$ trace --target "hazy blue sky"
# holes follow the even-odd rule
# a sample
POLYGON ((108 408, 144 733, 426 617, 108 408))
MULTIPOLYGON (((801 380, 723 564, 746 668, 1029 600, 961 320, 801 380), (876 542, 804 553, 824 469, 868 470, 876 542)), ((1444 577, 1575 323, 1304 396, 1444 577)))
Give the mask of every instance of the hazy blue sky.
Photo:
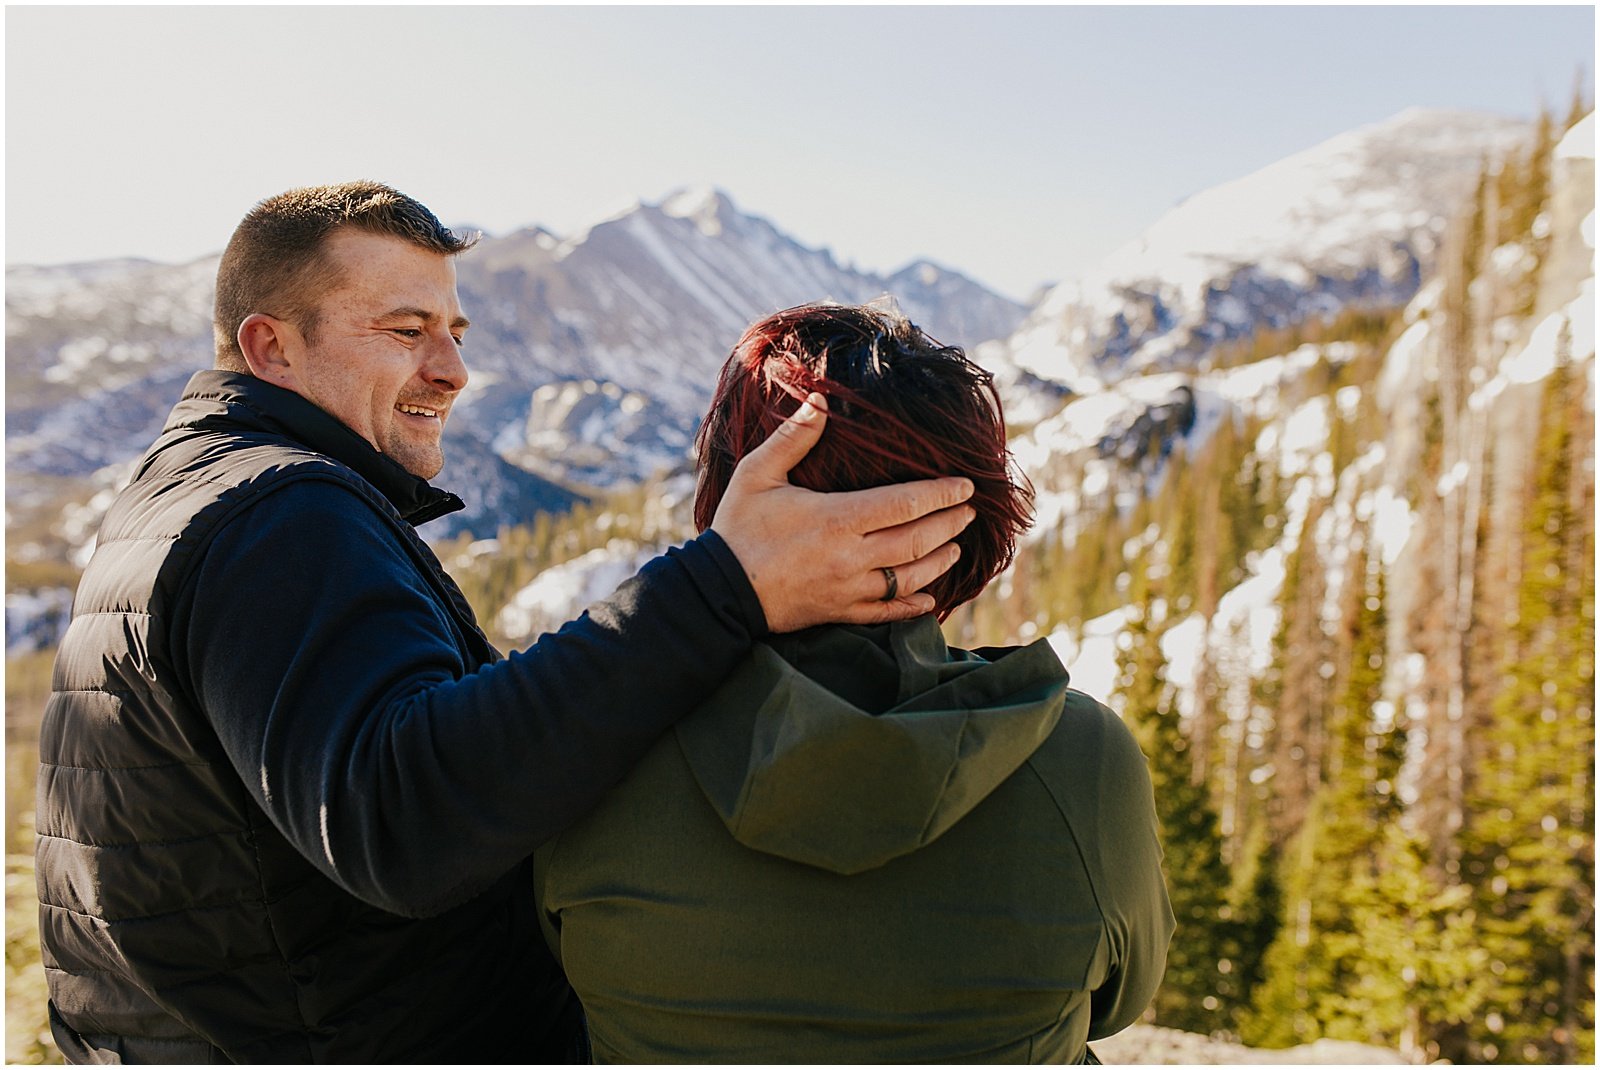
POLYGON ((6 12, 6 263, 49 263, 127 255, 177 262, 217 251, 252 202, 292 186, 367 176, 389 182, 427 202, 447 222, 471 222, 495 234, 536 222, 568 234, 641 200, 655 202, 682 185, 713 184, 794 236, 865 268, 889 270, 925 255, 1023 298, 1038 284, 1081 272, 1188 195, 1414 105, 1532 116, 1543 100, 1564 115, 1577 76, 1593 85, 1594 8, 1580 7, 391 7, 8 8, 6 12))

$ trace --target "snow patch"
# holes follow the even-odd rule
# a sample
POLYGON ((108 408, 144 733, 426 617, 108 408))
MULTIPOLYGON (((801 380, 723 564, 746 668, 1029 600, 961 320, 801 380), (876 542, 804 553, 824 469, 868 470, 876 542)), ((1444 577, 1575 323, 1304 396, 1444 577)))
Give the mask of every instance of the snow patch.
POLYGON ((1454 489, 1465 481, 1470 472, 1470 467, 1467 461, 1463 460, 1456 462, 1452 467, 1441 475, 1436 486, 1436 494, 1442 498, 1448 496, 1454 489))
POLYGON ((1421 348, 1429 336, 1431 329, 1427 320, 1419 320, 1410 325, 1391 346, 1386 356, 1375 386, 1378 398, 1396 399, 1405 385, 1415 381, 1415 373, 1421 348))
POLYGON ((46 649, 60 642, 70 621, 73 593, 70 589, 57 587, 7 593, 5 597, 5 635, 7 656, 46 649))
POLYGON ((1072 687, 1105 702, 1115 688, 1121 654, 1118 648, 1119 638, 1126 628, 1132 612, 1128 607, 1122 607, 1084 623, 1082 639, 1074 639, 1067 629, 1058 629, 1046 638, 1068 672, 1072 687))
MULTIPOLYGON (((1182 681, 1188 684, 1184 691, 1192 690, 1192 682, 1198 678, 1201 655, 1206 643, 1206 628, 1204 619, 1198 614, 1192 614, 1166 630, 1161 637, 1161 649, 1167 664, 1167 679, 1175 683, 1182 681)), ((1190 712, 1183 708, 1182 713, 1190 712)))
POLYGON ((626 540, 612 540, 607 546, 593 550, 573 560, 546 570, 518 592, 496 617, 495 624, 499 633, 516 642, 525 644, 575 618, 588 606, 606 597, 661 551, 656 547, 642 547, 626 540))
POLYGON ((1564 327, 1570 331, 1569 358, 1574 363, 1590 360, 1595 354, 1594 314, 1595 304, 1594 280, 1592 276, 1584 280, 1578 296, 1564 308, 1546 316, 1534 330, 1522 348, 1503 359, 1494 377, 1475 392, 1468 401, 1473 409, 1482 409, 1510 385, 1534 383, 1544 379, 1554 370, 1560 340, 1564 327))
POLYGON ((700 233, 708 237, 718 237, 722 232, 721 208, 724 198, 715 188, 708 186, 699 186, 685 189, 670 197, 661 206, 662 212, 669 217, 689 219, 694 222, 700 233))
POLYGON ((1280 475, 1290 477, 1318 469, 1318 461, 1323 456, 1329 433, 1329 398, 1315 397, 1303 403, 1285 418, 1280 429, 1275 425, 1266 426, 1258 439, 1257 448, 1264 453, 1277 452, 1280 475))
POLYGON ((1577 158, 1593 160, 1595 156, 1595 114, 1592 112, 1571 128, 1563 137, 1554 150, 1554 159, 1572 159, 1577 158))
POLYGON ((1371 503, 1372 515, 1372 534, 1385 567, 1393 567, 1409 540, 1416 519, 1409 502, 1388 485, 1382 485, 1374 492, 1371 503))

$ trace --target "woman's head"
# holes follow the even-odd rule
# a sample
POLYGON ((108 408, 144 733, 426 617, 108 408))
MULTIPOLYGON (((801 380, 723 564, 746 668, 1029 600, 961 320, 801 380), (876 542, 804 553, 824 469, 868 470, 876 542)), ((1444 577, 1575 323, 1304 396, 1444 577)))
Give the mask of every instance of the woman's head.
POLYGON ((711 406, 696 441, 701 473, 695 503, 696 527, 708 529, 737 463, 766 439, 813 390, 827 397, 830 414, 821 440, 789 475, 793 484, 820 491, 853 490, 926 477, 963 476, 973 481, 976 518, 955 540, 962 551, 957 565, 925 589, 934 597, 939 619, 979 593, 1013 558, 1016 539, 1032 522, 1032 487, 1011 466, 1001 405, 989 374, 968 360, 960 348, 940 345, 898 313, 873 307, 814 304, 779 312, 747 328, 722 370, 711 406))

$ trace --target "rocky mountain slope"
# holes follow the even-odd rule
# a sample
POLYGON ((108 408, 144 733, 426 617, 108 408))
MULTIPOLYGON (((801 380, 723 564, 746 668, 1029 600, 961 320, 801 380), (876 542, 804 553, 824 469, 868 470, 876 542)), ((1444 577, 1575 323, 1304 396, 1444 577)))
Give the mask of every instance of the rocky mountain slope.
MULTIPOLYGON (((473 379, 447 431, 449 467, 441 482, 464 490, 469 510, 437 525, 437 535, 469 527, 484 532, 542 509, 561 509, 586 487, 610 485, 680 465, 720 364, 745 325, 760 315, 809 300, 865 301, 890 293, 915 320, 946 341, 970 345, 1011 333, 1026 310, 949 269, 918 261, 887 277, 840 265, 828 250, 804 247, 763 219, 743 213, 721 191, 697 189, 633 208, 564 240, 538 227, 484 240, 460 260, 460 290, 474 322, 468 353, 473 379)), ((7 270, 7 525, 21 544, 39 542, 41 552, 61 552, 60 514, 66 504, 88 498, 87 480, 114 481, 148 443, 190 373, 210 364, 210 308, 216 257, 176 266, 131 260, 7 270)))
MULTIPOLYGON (((1403 621, 1414 611, 1415 578, 1437 549, 1411 538, 1420 503, 1411 499, 1423 444, 1425 385, 1438 379, 1447 339, 1439 327, 1440 285, 1419 291, 1401 315, 1407 327, 1387 352, 1376 380, 1327 397, 1284 404, 1293 383, 1320 360, 1341 363, 1349 347, 1302 346, 1293 353, 1223 372, 1134 376, 1103 393, 1067 405, 1055 420, 1024 437, 1017 452, 1026 470, 1049 490, 1041 499, 1041 516, 1076 517, 1103 507, 1129 483, 1091 446, 1107 405, 1123 413, 1149 407, 1131 399, 1167 397, 1181 380, 1194 392, 1201 416, 1186 445, 1196 448, 1225 412, 1272 417, 1255 443, 1257 455, 1294 486, 1280 543, 1259 556, 1248 580, 1223 595, 1208 625, 1193 617, 1169 629, 1163 643, 1183 705, 1192 701, 1201 648, 1241 669, 1240 688, 1268 663, 1285 563, 1313 496, 1335 499, 1315 532, 1326 559, 1337 563, 1355 520, 1374 518, 1373 533, 1390 578, 1389 614, 1403 621), (1352 419, 1364 393, 1372 396, 1387 433, 1335 479, 1328 452, 1336 424, 1352 419), (1077 428, 1078 445, 1065 432, 1077 428)), ((1554 367, 1559 342, 1565 332, 1570 357, 1593 387, 1595 346, 1594 239, 1594 119, 1591 114, 1558 145, 1547 219, 1552 241, 1531 315, 1503 314, 1492 329, 1498 356, 1480 368, 1467 408, 1482 418, 1481 438, 1493 440, 1507 469, 1524 462, 1538 418, 1539 389, 1554 367)), ((1051 636, 1080 688, 1109 694, 1127 614, 1121 610, 1087 623, 1078 637, 1061 631, 1051 636)), ((1481 461, 1452 463, 1434 491, 1441 496, 1464 493, 1469 482, 1483 476, 1481 461)), ((1522 269, 1522 256, 1506 246, 1497 258, 1502 278, 1485 280, 1506 288, 1522 269)), ((1524 489, 1517 481, 1502 480, 1484 508, 1504 512, 1524 489)), ((1391 696, 1403 706, 1416 681, 1398 673, 1390 681, 1391 696)), ((1392 663, 1413 665, 1403 632, 1395 629, 1392 663)), ((1341 576, 1333 572, 1327 599, 1336 599, 1341 576)))
POLYGON ((1083 278, 1064 282, 1047 292, 1005 347, 1010 360, 1024 370, 1085 393, 1139 370, 1191 367, 1217 344, 1353 306, 1394 307, 1411 299, 1434 259, 1445 223, 1470 191, 1482 163, 1528 136, 1525 123, 1472 113, 1412 108, 1382 123, 1353 130, 1256 172, 1189 197, 1083 278))
POLYGON ((814 299, 860 302, 891 293, 911 317, 943 340, 968 346, 1010 333, 1026 310, 956 273, 921 261, 885 278, 840 265, 827 250, 807 249, 766 220, 740 212, 720 190, 682 191, 658 205, 641 205, 562 242, 539 230, 486 241, 461 262, 462 301, 475 312, 470 356, 482 387, 472 391, 459 435, 469 427, 519 466, 579 485, 610 486, 681 464, 718 369, 743 328, 762 314, 814 299))

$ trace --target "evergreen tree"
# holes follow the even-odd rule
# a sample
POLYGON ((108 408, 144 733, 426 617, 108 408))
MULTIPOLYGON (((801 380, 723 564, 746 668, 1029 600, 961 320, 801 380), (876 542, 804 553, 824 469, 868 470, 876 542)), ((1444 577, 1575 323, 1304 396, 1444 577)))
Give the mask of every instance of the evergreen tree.
POLYGON ((1183 730, 1160 644, 1166 608, 1153 583, 1137 582, 1147 592, 1128 626, 1118 685, 1113 697, 1148 758, 1162 834, 1166 880, 1176 920, 1164 981, 1152 1004, 1157 1024, 1203 1033, 1230 1029, 1238 1006, 1238 979, 1232 975, 1227 914, 1228 870, 1223 860, 1218 820, 1206 787, 1194 783, 1189 743, 1183 730))
POLYGON ((1333 733, 1325 787, 1319 791, 1288 860, 1286 918, 1266 956, 1268 979, 1247 1022, 1247 1034, 1269 1044, 1297 1043, 1323 1036, 1373 1042, 1387 1039, 1373 1032, 1374 1009, 1360 994, 1368 960, 1363 922, 1382 911, 1375 891, 1380 874, 1374 867, 1382 831, 1397 813, 1397 797, 1393 789, 1403 748, 1388 738, 1402 734, 1398 726, 1379 724, 1375 718, 1381 696, 1387 638, 1381 569, 1369 568, 1359 545, 1350 556, 1345 626, 1350 631, 1348 660, 1333 709, 1333 733))
POLYGON ((1224 417, 1207 445, 1202 463, 1198 468, 1198 483, 1192 496, 1196 538, 1192 606, 1208 623, 1214 614, 1234 555, 1230 544, 1232 527, 1222 504, 1235 474, 1230 464, 1234 450, 1234 420, 1224 417))
POLYGON ((1246 577, 1245 562, 1248 554, 1265 549, 1275 541, 1276 529, 1268 523, 1269 516, 1282 509, 1282 503, 1273 501, 1272 476, 1254 450, 1264 421, 1258 417, 1245 420, 1240 430, 1232 436, 1232 452, 1222 471, 1229 477, 1223 485, 1220 513, 1231 525, 1224 588, 1231 588, 1246 577))
POLYGON ((1113 508, 1094 516, 1083 524, 1068 553, 1065 570, 1073 586, 1071 601, 1072 608, 1067 619, 1078 624, 1108 612, 1120 604, 1116 589, 1116 578, 1127 568, 1122 549, 1128 534, 1113 508))
POLYGON ((1562 127, 1563 132, 1569 130, 1594 110, 1594 105, 1592 100, 1585 91, 1583 73, 1580 69, 1574 81, 1574 88, 1567 115, 1562 127))
POLYGON ((1464 460, 1463 416, 1473 360, 1475 306, 1492 293, 1492 288, 1472 285, 1492 244, 1495 217, 1489 169, 1485 163, 1468 216, 1451 228, 1436 330, 1437 376, 1424 398, 1421 454, 1407 495, 1418 507, 1417 538, 1437 551, 1420 557, 1412 615, 1407 628, 1411 648, 1421 655, 1424 669, 1416 694, 1425 710, 1426 754, 1419 770, 1419 803, 1414 818, 1430 844, 1433 863, 1448 880, 1459 879, 1458 837, 1465 815, 1464 785, 1468 774, 1469 733, 1464 718, 1462 670, 1465 621, 1460 620, 1462 524, 1461 494, 1442 489, 1441 477, 1464 460))
POLYGON ((1531 256, 1530 266, 1514 285, 1512 294, 1514 313, 1523 316, 1531 315, 1534 309, 1542 265, 1549 248, 1549 228, 1538 226, 1539 216, 1544 212, 1550 189, 1552 151, 1556 140, 1555 122, 1547 109, 1541 109, 1533 140, 1523 157, 1513 153, 1506 161, 1501 172, 1500 240, 1520 243, 1531 256))
POLYGON ((1265 954, 1274 942, 1280 929, 1284 907, 1277 853, 1273 848, 1264 818, 1255 821, 1240 839, 1240 847, 1234 854, 1241 860, 1233 868, 1233 886, 1229 895, 1231 954, 1228 966, 1235 979, 1239 1012, 1234 1015, 1235 1034, 1246 1018, 1265 977, 1265 954))
POLYGON ((1465 770, 1470 794, 1474 772, 1484 765, 1483 746, 1493 720, 1492 705, 1510 656, 1509 628, 1516 620, 1517 572, 1520 567, 1521 479, 1506 481, 1501 470, 1501 443, 1490 437, 1485 453, 1484 498, 1490 505, 1481 512, 1472 611, 1472 653, 1467 680, 1466 713, 1469 724, 1465 770))
POLYGON ((1189 466, 1185 451, 1178 450, 1170 457, 1168 472, 1163 485, 1162 501, 1158 503, 1163 529, 1167 536, 1169 572, 1165 583, 1176 611, 1183 612, 1191 608, 1198 585, 1197 574, 1200 540, 1200 521, 1196 490, 1202 485, 1204 454, 1196 466, 1189 466))
POLYGON ((1403 1053, 1431 1061, 1440 1058, 1449 1039, 1466 1028, 1477 1015, 1486 987, 1488 957, 1479 944, 1470 903, 1471 893, 1463 884, 1441 884, 1427 863, 1425 842, 1393 821, 1383 828, 1371 880, 1360 878, 1364 886, 1352 899, 1356 929, 1364 938, 1351 993, 1353 1008, 1360 1014, 1365 1036, 1399 1048, 1403 1053))
POLYGON ((1548 110, 1541 110, 1535 129, 1533 140, 1521 151, 1509 152, 1495 178, 1499 207, 1499 235, 1501 241, 1523 241, 1531 234, 1534 220, 1542 208, 1547 191, 1549 175, 1549 151, 1553 144, 1553 123, 1548 110))
POLYGON ((1511 658, 1494 706, 1485 767, 1478 771, 1463 854, 1493 979, 1482 1016, 1474 1023, 1469 1055, 1483 1061, 1585 1061, 1593 1058, 1594 661, 1592 520, 1575 513, 1574 481, 1592 481, 1582 461, 1592 462, 1592 447, 1573 435, 1579 409, 1568 363, 1563 358, 1547 381, 1524 536, 1517 615, 1510 631, 1511 658))
POLYGON ((1321 810, 1321 796, 1314 800, 1280 857, 1283 913, 1276 934, 1262 956, 1261 967, 1264 977, 1254 992, 1251 1007, 1241 1017, 1239 1035, 1247 1045, 1269 1048, 1284 1048, 1307 1042, 1321 1034, 1311 1010, 1313 991, 1329 982, 1316 960, 1310 889, 1315 863, 1314 853, 1321 810))
POLYGON ((1273 715, 1270 746, 1270 791, 1268 806, 1274 843, 1282 847, 1295 835, 1322 780, 1322 747, 1328 679, 1332 667, 1322 613, 1325 590, 1325 572, 1315 533, 1326 504, 1320 499, 1314 499, 1305 518, 1298 544, 1285 566, 1285 578, 1279 600, 1280 620, 1274 639, 1274 661, 1263 694, 1271 696, 1273 715))

